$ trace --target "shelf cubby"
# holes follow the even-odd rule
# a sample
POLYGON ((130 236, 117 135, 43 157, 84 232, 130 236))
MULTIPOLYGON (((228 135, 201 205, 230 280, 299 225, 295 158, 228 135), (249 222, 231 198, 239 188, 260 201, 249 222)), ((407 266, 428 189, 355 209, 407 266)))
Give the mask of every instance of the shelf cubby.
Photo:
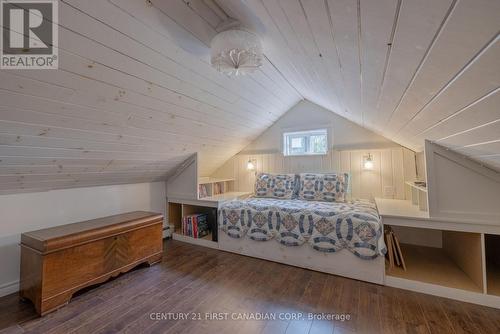
POLYGON ((205 178, 199 178, 198 183, 198 199, 208 199, 228 193, 233 192, 235 188, 234 183, 235 179, 223 179, 209 178, 203 177, 205 178), (205 191, 202 191, 202 186, 205 191))
POLYGON ((168 206, 167 210, 168 216, 168 223, 169 225, 174 227, 175 230, 171 231, 174 232, 179 228, 180 228, 182 220, 182 204, 178 203, 176 203, 168 202, 168 206))
POLYGON ((417 185, 413 182, 407 181, 405 183, 405 187, 409 187, 409 191, 411 195, 409 199, 413 205, 414 205, 420 209, 418 210, 424 211, 428 211, 427 188, 422 186, 417 185))
POLYGON ((402 253, 406 264, 406 271, 399 267, 390 268, 386 264, 386 275, 404 279, 481 293, 483 292, 483 279, 482 256, 481 234, 476 233, 434 230, 426 229, 427 236, 419 243, 414 234, 404 230, 412 228, 398 226, 394 230, 397 235, 397 230, 404 232, 399 235, 402 253), (435 240, 431 248, 429 240, 435 240), (404 235, 413 236, 409 240, 404 235))
POLYGON ((200 240, 210 241, 217 242, 217 209, 212 207, 200 206, 196 205, 168 202, 168 215, 169 219, 168 224, 174 226, 173 235, 175 235, 179 240, 181 235, 183 240, 184 241, 190 241, 185 239, 187 238, 197 240, 188 236, 183 236, 181 233, 181 229, 183 217, 193 214, 207 214, 207 219, 210 230, 210 234, 209 235, 199 239, 200 240))
POLYGON ((500 296, 500 235, 485 234, 485 247, 486 263, 487 285, 487 294, 493 295, 500 296))

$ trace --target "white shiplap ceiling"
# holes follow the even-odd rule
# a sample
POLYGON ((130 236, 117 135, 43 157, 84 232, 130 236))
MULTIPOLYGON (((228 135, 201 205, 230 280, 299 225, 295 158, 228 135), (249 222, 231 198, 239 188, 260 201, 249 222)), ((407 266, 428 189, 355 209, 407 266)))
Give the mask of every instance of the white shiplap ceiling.
POLYGON ((59 70, 0 71, 0 194, 22 191, 37 191, 58 188, 162 180, 193 152, 199 152, 202 159, 201 173, 208 174, 241 149, 302 98, 268 61, 254 77, 230 79, 212 69, 208 63, 208 40, 216 33, 213 27, 221 21, 215 15, 210 25, 181 1, 90 1, 68 0, 59 2, 59 70), (177 23, 180 20, 194 26, 199 34, 194 34, 177 23))
POLYGON ((192 152, 200 152, 201 173, 207 175, 244 147, 301 99, 305 98, 415 150, 420 150, 426 137, 495 166, 500 166, 500 113, 499 109, 500 57, 498 34, 500 27, 500 0, 235 0, 86 0, 59 1, 59 70, 0 71, 0 194, 94 185, 161 180, 192 152), (218 26, 229 14, 262 37, 266 58, 262 70, 249 77, 230 79, 210 68, 208 46, 218 26))
POLYGON ((304 97, 359 124, 417 151, 423 150, 424 139, 430 139, 500 169, 500 39, 500 1, 496 0, 251 0, 244 1, 216 0, 225 10, 246 23, 250 27, 260 31, 265 44, 266 55, 304 97), (245 15, 247 11, 253 12, 257 18, 245 15))

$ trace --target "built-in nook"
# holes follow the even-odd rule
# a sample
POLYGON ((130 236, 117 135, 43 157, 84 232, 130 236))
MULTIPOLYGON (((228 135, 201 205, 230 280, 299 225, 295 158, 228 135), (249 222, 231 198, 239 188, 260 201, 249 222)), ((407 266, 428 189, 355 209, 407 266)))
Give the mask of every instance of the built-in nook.
POLYGON ((198 181, 198 199, 211 200, 216 200, 220 198, 224 198, 225 196, 233 194, 234 188, 234 179, 220 179, 204 177, 200 177, 198 181))
POLYGON ((500 235, 485 234, 485 247, 486 263, 487 285, 487 293, 493 295, 500 296, 500 235))
POLYGON ((406 266, 406 271, 397 266, 391 269, 386 263, 386 275, 416 281, 481 293, 483 289, 483 278, 481 234, 476 233, 423 229, 410 227, 394 226, 393 231, 397 234, 401 244, 401 250, 406 266))
POLYGON ((173 238, 179 240, 187 241, 193 243, 203 244, 204 246, 217 248, 217 209, 213 207, 195 205, 183 203, 168 202, 168 214, 169 222, 173 238), (195 214, 206 214, 210 233, 202 238, 197 239, 181 234, 183 218, 190 215, 194 215, 195 214))

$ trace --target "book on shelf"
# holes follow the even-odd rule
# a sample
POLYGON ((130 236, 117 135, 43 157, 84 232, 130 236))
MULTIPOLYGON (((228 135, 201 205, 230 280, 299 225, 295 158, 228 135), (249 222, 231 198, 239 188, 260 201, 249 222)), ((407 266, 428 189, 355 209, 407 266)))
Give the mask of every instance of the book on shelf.
POLYGON ((385 242, 387 251, 386 256, 388 257, 389 267, 392 270, 395 266, 400 267, 406 272, 406 265, 398 238, 397 237, 390 227, 386 227, 384 233, 385 242))
POLYGON ((205 184, 199 184, 199 191, 198 189, 199 195, 199 199, 204 198, 209 196, 208 194, 207 185, 205 184))
POLYGON ((208 215, 206 214, 191 214, 193 215, 184 216, 182 222, 181 233, 186 236, 189 236, 195 238, 201 238, 209 234, 208 215))
POLYGON ((223 194, 225 186, 224 187, 224 182, 218 182, 214 183, 214 195, 216 195, 223 194))

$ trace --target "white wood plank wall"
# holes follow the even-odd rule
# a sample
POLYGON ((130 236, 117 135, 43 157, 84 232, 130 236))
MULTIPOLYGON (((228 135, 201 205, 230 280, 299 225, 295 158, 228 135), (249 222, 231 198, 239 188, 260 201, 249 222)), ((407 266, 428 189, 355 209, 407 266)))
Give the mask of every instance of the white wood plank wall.
POLYGON ((312 157, 284 157, 282 153, 248 154, 237 154, 229 160, 214 173, 212 177, 232 177, 236 179, 235 186, 237 191, 252 191, 256 173, 246 170, 247 163, 249 159, 255 160, 257 164, 256 168, 257 172, 284 173, 317 172, 329 172, 338 171, 351 173, 351 198, 358 198, 371 199, 378 197, 401 199, 407 199, 410 194, 406 194, 404 182, 416 179, 415 152, 402 147, 380 149, 360 150, 330 150, 327 155, 312 157), (372 171, 362 170, 363 157, 369 153, 373 156, 374 166, 372 171))

